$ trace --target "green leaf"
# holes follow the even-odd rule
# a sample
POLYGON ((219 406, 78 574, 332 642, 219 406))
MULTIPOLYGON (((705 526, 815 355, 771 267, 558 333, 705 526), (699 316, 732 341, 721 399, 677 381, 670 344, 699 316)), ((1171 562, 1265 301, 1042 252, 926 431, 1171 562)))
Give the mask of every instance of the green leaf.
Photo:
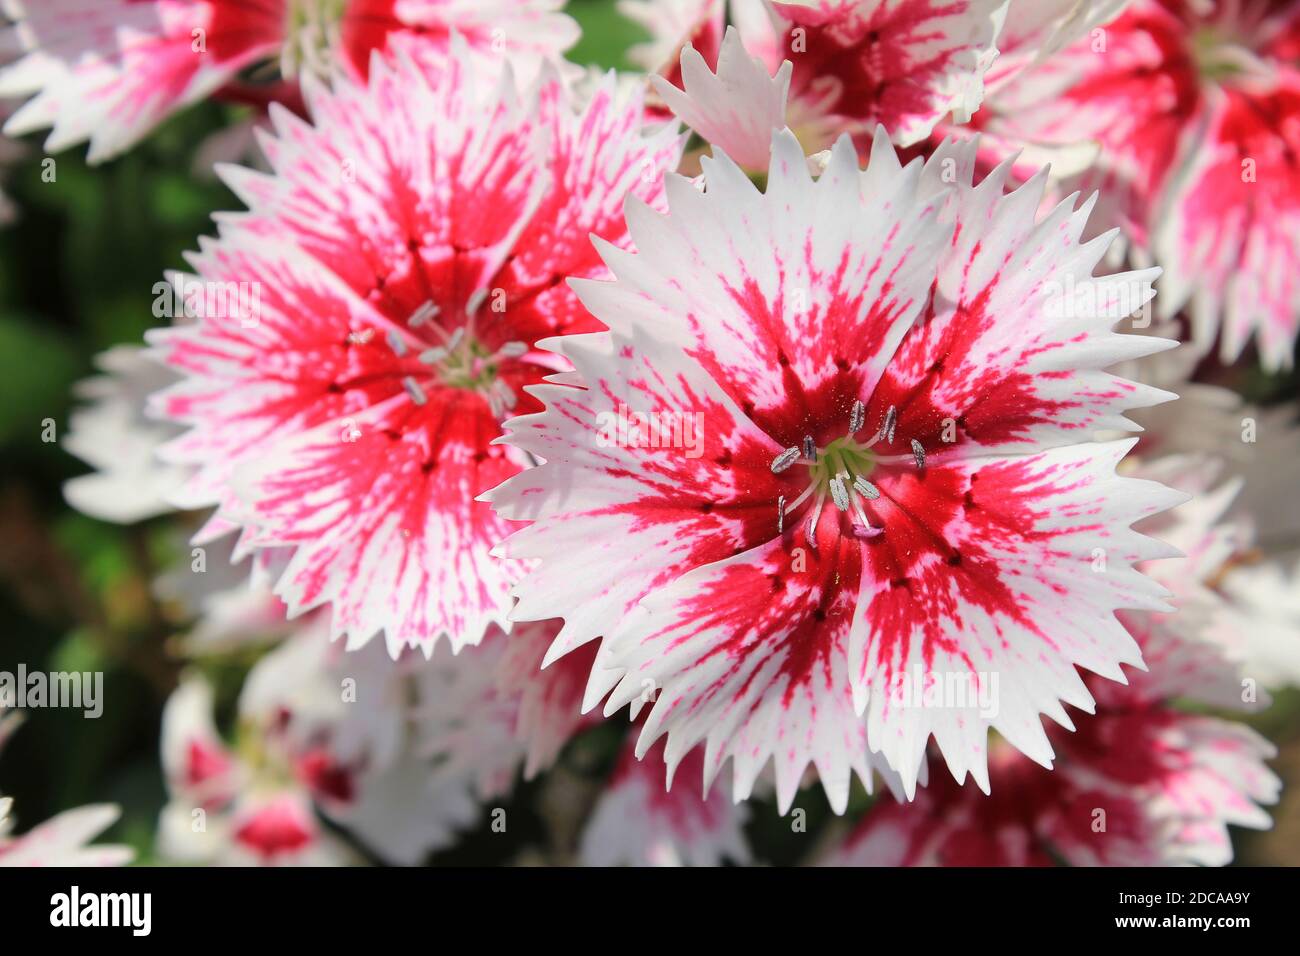
POLYGON ((579 23, 583 31, 583 37, 567 55, 568 59, 581 65, 592 65, 607 69, 629 70, 635 68, 626 58, 627 49, 634 44, 648 39, 648 33, 618 12, 612 0, 574 0, 565 9, 579 23))
POLYGON ((80 371, 80 363, 73 348, 63 336, 42 328, 37 322, 12 315, 0 315, 0 447, 18 443, 29 445, 41 442, 46 420, 60 421, 69 403, 68 390, 80 371))

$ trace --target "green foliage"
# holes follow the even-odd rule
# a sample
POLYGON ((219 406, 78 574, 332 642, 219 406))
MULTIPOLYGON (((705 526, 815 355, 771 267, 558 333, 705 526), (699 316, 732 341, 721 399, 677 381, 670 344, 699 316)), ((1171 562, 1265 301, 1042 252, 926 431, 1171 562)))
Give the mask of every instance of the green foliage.
POLYGON ((566 9, 578 21, 583 31, 583 37, 567 55, 574 62, 584 65, 592 65, 605 69, 629 70, 634 68, 626 57, 626 49, 648 38, 642 28, 619 13, 614 4, 603 0, 573 0, 566 9))
POLYGON ((75 344, 67 335, 46 327, 37 318, 15 314, 0 314, 0 378, 5 392, 0 397, 0 447, 8 449, 18 447, 38 453, 45 419, 61 419, 69 401, 69 389, 79 370, 75 344))

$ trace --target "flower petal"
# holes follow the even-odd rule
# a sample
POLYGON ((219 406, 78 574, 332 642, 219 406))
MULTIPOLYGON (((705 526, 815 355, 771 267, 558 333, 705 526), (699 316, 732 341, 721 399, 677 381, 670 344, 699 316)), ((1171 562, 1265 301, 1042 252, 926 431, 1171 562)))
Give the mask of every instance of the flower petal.
POLYGON ((689 569, 749 548, 775 532, 776 514, 771 505, 779 491, 769 464, 781 448, 761 433, 689 359, 640 332, 626 346, 609 334, 564 337, 546 342, 570 361, 588 389, 547 383, 531 390, 547 407, 545 412, 513 419, 506 425, 508 442, 542 461, 484 496, 506 519, 534 521, 501 545, 501 554, 523 560, 544 557, 515 588, 520 601, 511 616, 517 620, 566 619, 545 664, 609 631, 645 594, 689 569), (763 501, 762 509, 752 507, 751 496, 763 501))
POLYGON ((350 425, 334 423, 280 443, 259 461, 246 464, 234 481, 246 509, 239 514, 258 530, 251 543, 260 548, 294 547, 296 551, 275 589, 295 615, 328 602, 333 608, 333 636, 349 635, 349 647, 359 646, 381 629, 394 656, 405 646, 421 647, 428 654, 439 636, 446 634, 454 650, 480 641, 488 625, 503 619, 517 565, 489 558, 491 547, 508 533, 508 526, 474 495, 518 472, 520 465, 501 449, 488 447, 498 429, 482 400, 452 388, 429 394, 422 406, 401 394, 356 416, 350 425))
POLYGON ((722 44, 716 72, 710 71, 703 57, 689 45, 681 56, 682 89, 677 88, 660 76, 651 77, 651 82, 676 116, 716 149, 721 149, 742 168, 765 171, 768 167, 773 132, 785 127, 785 110, 792 66, 787 62, 772 77, 761 60, 747 54, 736 29, 729 27, 722 44))
POLYGON ((837 144, 827 170, 814 182, 797 140, 788 131, 776 134, 767 194, 760 193, 724 154, 705 162, 708 191, 702 195, 682 179, 669 179, 669 215, 662 217, 634 203, 628 209, 630 232, 640 254, 633 256, 603 247, 602 252, 618 283, 573 282, 574 288, 594 314, 617 332, 641 328, 684 348, 725 389, 757 426, 784 445, 798 444, 815 407, 837 401, 845 408, 874 388, 899 339, 923 307, 934 272, 925 265, 936 260, 950 232, 937 222, 940 201, 918 200, 918 168, 876 175, 863 187, 854 150, 846 138, 837 144), (857 216, 864 188, 877 215, 857 216))
MULTIPOLYGON (((750 863, 750 853, 742 829, 748 816, 747 807, 730 802, 720 792, 703 798, 690 786, 680 785, 674 790, 666 790, 659 768, 659 749, 646 760, 637 760, 630 747, 626 747, 581 836, 579 855, 586 866, 720 866, 726 861, 744 865, 750 863)), ((698 749, 683 760, 688 779, 697 779, 703 766, 698 749)))
POLYGON ((1194 333, 1201 346, 1208 345, 1222 325, 1221 358, 1225 363, 1237 360, 1250 337, 1256 334, 1262 362, 1270 370, 1290 368, 1300 321, 1300 265, 1294 237, 1300 233, 1300 173, 1293 161, 1300 143, 1300 73, 1292 73, 1288 80, 1263 91, 1226 89, 1208 101, 1209 121, 1194 157, 1170 185, 1167 213, 1154 238, 1155 253, 1170 269, 1161 303, 1162 314, 1173 315, 1189 300, 1194 333))
POLYGON ((106 160, 131 147, 173 112, 204 98, 250 64, 273 53, 282 42, 285 23, 280 3, 253 5, 232 0, 201 0, 195 3, 173 0, 88 2, 84 0, 21 0, 8 5, 18 25, 13 28, 27 54, 0 72, 0 96, 36 95, 5 124, 6 134, 15 135, 53 126, 44 148, 51 153, 89 139, 91 163, 106 160))
POLYGON ((948 112, 956 112, 962 120, 978 109, 983 96, 983 75, 997 54, 994 42, 1006 11, 1006 0, 819 0, 815 2, 777 2, 772 5, 785 22, 784 52, 794 63, 792 95, 797 113, 834 117, 840 130, 856 133, 869 132, 878 124, 886 126, 897 144, 905 146, 921 141, 948 112))
POLYGON ((935 188, 956 181, 962 187, 949 212, 957 223, 952 244, 944 258, 930 309, 903 339, 868 407, 868 421, 881 421, 891 406, 897 409, 896 441, 885 441, 882 450, 905 454, 912 438, 920 441, 930 455, 1001 454, 1081 441, 1099 429, 1135 429, 1121 412, 1170 400, 1172 393, 1120 379, 1102 370, 1122 360, 1169 348, 1174 343, 1152 336, 1118 335, 1111 328, 1155 296, 1151 283, 1160 270, 1093 276, 1112 236, 1079 242, 1093 204, 1075 210, 1072 197, 1036 222, 1042 177, 1003 196, 1007 166, 1002 166, 972 189, 968 186, 977 159, 978 143, 944 143, 926 164, 926 180, 935 188))
POLYGON ((611 655, 627 672, 607 703, 606 714, 648 692, 654 702, 637 747, 644 754, 661 734, 668 734, 665 754, 671 776, 684 756, 700 742, 707 742, 704 765, 706 787, 729 757, 733 762, 735 800, 746 799, 769 760, 774 760, 779 808, 788 811, 809 763, 815 764, 832 808, 843 813, 854 772, 870 791, 872 783, 866 728, 852 706, 846 663, 855 584, 861 573, 858 547, 845 537, 834 549, 791 547, 778 540, 688 573, 644 599, 608 639, 611 655))

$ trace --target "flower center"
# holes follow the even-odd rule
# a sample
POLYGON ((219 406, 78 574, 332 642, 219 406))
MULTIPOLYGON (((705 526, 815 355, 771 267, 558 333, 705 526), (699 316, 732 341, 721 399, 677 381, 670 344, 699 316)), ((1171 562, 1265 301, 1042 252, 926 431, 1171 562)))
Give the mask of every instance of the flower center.
POLYGON ((783 533, 786 523, 811 500, 805 532, 809 544, 816 548, 816 528, 828 496, 838 511, 849 514, 852 534, 859 539, 870 539, 884 532, 883 527, 872 524, 869 517, 870 504, 881 497, 881 491, 868 479, 879 464, 909 462, 922 471, 925 466, 925 451, 916 439, 911 440, 912 454, 910 460, 905 456, 881 456, 872 450, 882 439, 889 443, 893 442, 897 418, 896 408, 891 406, 879 428, 869 440, 862 442, 856 437, 865 425, 866 412, 864 403, 856 400, 851 411, 848 432, 821 448, 817 448, 811 435, 806 436, 800 446, 791 446, 774 458, 770 467, 774 473, 781 473, 798 464, 808 469, 809 483, 802 493, 790 502, 780 495, 777 503, 778 533, 783 533))
POLYGON ((330 70, 330 51, 336 47, 340 26, 348 0, 290 0, 287 12, 286 40, 281 57, 281 73, 287 79, 296 78, 302 70, 322 77, 328 77, 330 70))
POLYGON ((1194 32, 1190 41, 1193 60, 1202 79, 1218 83, 1251 71, 1257 61, 1240 38, 1229 35, 1223 29, 1212 26, 1204 26, 1194 32))
MULTIPOLYGON (((503 363, 523 359, 530 350, 527 342, 509 341, 496 350, 489 349, 475 335, 474 308, 470 309, 467 323, 449 332, 434 320, 439 312, 435 304, 429 301, 414 313, 406 324, 413 332, 427 326, 439 344, 424 348, 415 356, 420 364, 428 367, 428 374, 408 374, 402 378, 403 387, 416 405, 424 405, 428 399, 422 382, 431 378, 442 386, 476 392, 487 401, 493 415, 499 419, 507 416, 517 404, 517 395, 501 375, 503 363)), ((398 359, 404 359, 411 350, 413 340, 416 348, 429 345, 427 340, 416 340, 394 328, 388 332, 388 344, 398 359)))
POLYGON ((837 477, 851 484, 857 477, 868 478, 876 466, 876 456, 868 445, 861 443, 850 433, 830 442, 825 448, 818 450, 817 459, 809 466, 810 480, 820 490, 830 491, 830 485, 837 477))

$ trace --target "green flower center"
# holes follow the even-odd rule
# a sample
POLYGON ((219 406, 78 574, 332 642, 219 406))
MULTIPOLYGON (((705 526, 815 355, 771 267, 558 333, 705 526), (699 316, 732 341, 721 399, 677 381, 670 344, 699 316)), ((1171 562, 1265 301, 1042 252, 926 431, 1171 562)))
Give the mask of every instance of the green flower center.
POLYGON ((388 342, 399 361, 413 348, 421 348, 415 358, 426 369, 422 373, 405 375, 401 383, 416 405, 424 405, 428 397, 423 386, 431 378, 442 386, 477 393, 487 401, 494 416, 504 419, 517 403, 517 395, 502 377, 503 363, 525 359, 531 349, 525 341, 510 341, 493 351, 475 336, 474 308, 470 309, 468 322, 450 332, 432 321, 439 310, 429 301, 408 320, 406 331, 389 330, 388 342), (442 342, 428 347, 428 338, 417 344, 415 329, 426 328, 442 342))
POLYGON ((1222 82, 1247 72, 1251 57, 1248 51, 1237 39, 1226 34, 1216 27, 1206 26, 1195 31, 1191 38, 1192 56, 1201 77, 1212 82, 1222 82))
POLYGON ((883 527, 872 523, 869 512, 882 493, 868 478, 880 464, 912 463, 919 471, 925 468, 925 451, 919 441, 911 439, 911 456, 880 456, 873 448, 882 440, 892 444, 897 420, 896 408, 890 407, 879 427, 868 441, 862 442, 857 437, 866 426, 866 405, 860 400, 853 404, 846 434, 832 440, 823 448, 818 448, 812 435, 806 435, 800 444, 787 447, 772 460, 771 471, 780 475, 796 465, 808 468, 809 484, 791 501, 784 494, 778 497, 776 512, 778 534, 784 534, 789 521, 796 518, 805 524, 805 535, 810 544, 816 546, 817 525, 828 498, 836 512, 847 515, 852 536, 867 540, 883 533, 883 527), (806 518, 801 513, 806 504, 808 508, 806 518))
POLYGON ((336 44, 338 32, 348 0, 291 0, 287 11, 286 34, 287 40, 282 51, 281 72, 288 79, 306 71, 322 76, 328 76, 331 50, 336 44))
POLYGON ((858 478, 869 478, 876 466, 876 454, 849 434, 832 440, 819 454, 817 461, 808 466, 811 480, 817 492, 829 492, 830 482, 838 476, 850 485, 858 478))

